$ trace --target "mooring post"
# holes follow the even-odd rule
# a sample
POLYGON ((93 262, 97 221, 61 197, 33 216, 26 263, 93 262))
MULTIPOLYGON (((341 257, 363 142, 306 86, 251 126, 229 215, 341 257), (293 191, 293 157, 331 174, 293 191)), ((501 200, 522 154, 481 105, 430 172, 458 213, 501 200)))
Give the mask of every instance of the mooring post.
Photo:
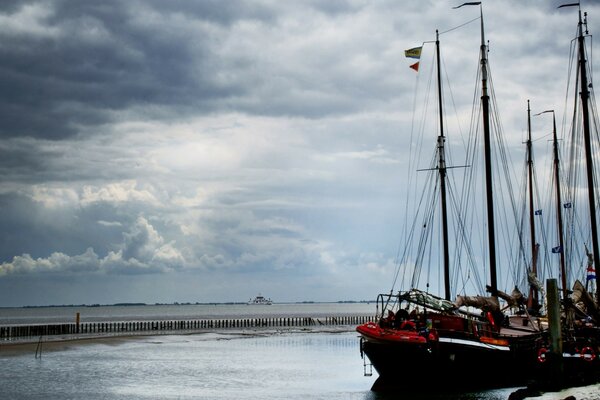
POLYGON ((550 356, 548 360, 550 369, 548 380, 549 386, 558 389, 563 386, 563 362, 562 335, 560 309, 560 305, 557 282, 557 279, 547 279, 548 322, 549 326, 550 344, 550 356))

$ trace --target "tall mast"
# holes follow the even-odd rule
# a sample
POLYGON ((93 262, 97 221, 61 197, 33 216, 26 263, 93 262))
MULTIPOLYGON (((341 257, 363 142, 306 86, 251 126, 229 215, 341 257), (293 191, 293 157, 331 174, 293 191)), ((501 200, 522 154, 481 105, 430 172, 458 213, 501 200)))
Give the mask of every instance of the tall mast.
POLYGON ((442 221, 443 247, 445 297, 446 301, 451 299, 450 284, 449 249, 448 225, 446 194, 446 177, 447 173, 446 169, 444 143, 445 141, 442 107, 441 65, 440 60, 439 33, 436 29, 436 48, 437 70, 438 90, 439 122, 440 132, 437 143, 438 149, 438 168, 440 180, 440 186, 442 221))
MULTIPOLYGON (((530 222, 530 231, 532 262, 531 267, 531 271, 537 278, 537 245, 535 231, 535 220, 534 216, 535 214, 533 197, 533 161, 532 150, 531 127, 531 116, 530 103, 528 99, 527 104, 527 114, 528 134, 526 143, 527 153, 528 179, 529 216, 530 222)), ((538 303, 538 293, 537 288, 532 285, 530 285, 528 300, 528 307, 531 308, 538 303)))
POLYGON ((483 12, 481 2, 467 2, 453 8, 459 8, 466 5, 480 5, 481 35, 481 45, 480 49, 481 57, 481 67, 482 91, 481 99, 483 123, 485 171, 488 236, 490 279, 490 287, 491 295, 496 297, 498 289, 497 284, 496 254, 495 237, 494 206, 492 184, 491 138, 490 129, 490 119, 488 86, 487 53, 487 47, 485 42, 483 12))
POLYGON ((566 278, 566 273, 565 252, 563 230, 562 205, 560 183, 558 143, 554 110, 551 110, 553 115, 553 150, 554 158, 553 162, 554 168, 554 174, 556 194, 556 211, 557 215, 560 256, 561 276, 561 283, 563 287, 563 299, 568 299, 568 290, 566 278))
MULTIPOLYGON (((600 255, 598 239, 596 211, 595 206, 595 192, 593 168, 589 110, 588 104, 589 100, 588 80, 586 70, 585 47, 581 10, 579 10, 578 38, 579 56, 580 82, 580 94, 583 117, 584 139, 588 193, 588 199, 590 216, 592 239, 592 249, 595 267, 600 266, 600 255)), ((600 291, 596 292, 597 302, 600 302, 600 291)))
POLYGON ((563 206, 561 197, 560 176, 560 166, 558 144, 555 114, 554 110, 547 110, 537 114, 552 113, 553 117, 553 175, 555 183, 556 213, 557 222, 560 260, 560 270, 563 300, 568 298, 568 290, 566 278, 566 262, 564 242, 564 233, 562 211, 563 206))
POLYGON ((486 188, 487 215, 488 229, 490 281, 491 292, 492 296, 497 296, 497 282, 496 259, 494 210, 494 200, 492 186, 491 138, 490 127, 490 123, 489 98, 487 82, 488 78, 487 63, 487 47, 485 43, 483 14, 481 5, 480 4, 481 27, 481 65, 482 93, 481 97, 483 117, 484 149, 486 188))

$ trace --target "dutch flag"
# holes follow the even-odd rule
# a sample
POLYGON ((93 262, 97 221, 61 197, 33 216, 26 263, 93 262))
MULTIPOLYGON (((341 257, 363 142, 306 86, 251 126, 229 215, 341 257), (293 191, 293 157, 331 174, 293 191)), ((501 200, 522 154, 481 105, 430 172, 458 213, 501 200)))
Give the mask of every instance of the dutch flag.
POLYGON ((594 280, 596 279, 596 276, 594 267, 591 265, 587 267, 587 281, 594 280))

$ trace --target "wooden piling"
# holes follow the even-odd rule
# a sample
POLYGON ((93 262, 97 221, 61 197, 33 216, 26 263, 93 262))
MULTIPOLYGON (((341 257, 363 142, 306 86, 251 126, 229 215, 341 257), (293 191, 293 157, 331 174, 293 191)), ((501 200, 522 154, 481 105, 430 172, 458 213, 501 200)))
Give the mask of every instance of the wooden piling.
POLYGON ((238 328, 246 329, 284 327, 299 327, 321 325, 341 326, 362 324, 372 320, 372 316, 331 316, 315 318, 311 317, 284 317, 262 318, 216 319, 141 321, 100 322, 84 323, 80 322, 80 314, 77 313, 75 323, 66 324, 9 325, 0 327, 0 341, 21 338, 27 338, 57 335, 86 334, 100 334, 113 333, 118 334, 152 332, 174 332, 184 330, 188 331, 212 329, 233 329, 238 328))

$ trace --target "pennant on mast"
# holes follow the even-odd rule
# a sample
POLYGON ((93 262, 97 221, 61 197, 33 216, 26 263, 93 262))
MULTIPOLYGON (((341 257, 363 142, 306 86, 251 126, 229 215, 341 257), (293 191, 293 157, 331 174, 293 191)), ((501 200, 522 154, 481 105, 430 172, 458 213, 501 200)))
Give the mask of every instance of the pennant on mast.
POLYGON ((420 59, 422 48, 422 46, 418 47, 412 48, 411 49, 405 50, 405 57, 409 58, 420 59))

